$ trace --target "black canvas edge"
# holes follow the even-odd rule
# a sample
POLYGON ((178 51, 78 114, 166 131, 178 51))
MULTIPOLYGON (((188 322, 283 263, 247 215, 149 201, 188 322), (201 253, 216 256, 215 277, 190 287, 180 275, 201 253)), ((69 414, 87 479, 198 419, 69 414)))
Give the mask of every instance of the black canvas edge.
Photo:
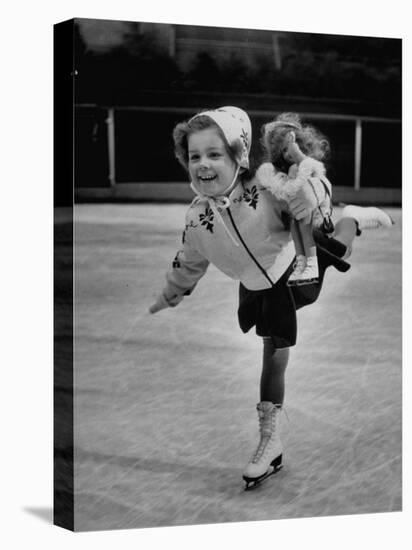
POLYGON ((74 122, 74 19, 53 25, 53 42, 54 98, 53 113, 54 149, 53 154, 54 166, 53 170, 54 188, 54 388, 53 392, 54 424, 53 430, 54 448, 53 521, 55 525, 74 531, 74 441, 73 418, 74 343, 73 336, 73 282, 73 207, 74 185, 74 152, 73 148, 74 122))

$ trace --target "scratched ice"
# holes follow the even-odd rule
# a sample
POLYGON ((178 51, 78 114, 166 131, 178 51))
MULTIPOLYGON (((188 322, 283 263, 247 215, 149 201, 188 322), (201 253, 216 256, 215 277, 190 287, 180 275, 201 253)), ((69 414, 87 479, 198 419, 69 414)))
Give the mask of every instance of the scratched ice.
POLYGON ((256 491, 244 492, 241 471, 256 442, 256 409, 261 354, 260 343, 254 334, 242 335, 236 324, 237 285, 212 267, 192 295, 176 308, 151 316, 145 311, 164 282, 164 274, 179 244, 186 205, 77 205, 76 210, 76 308, 75 433, 75 528, 86 530, 241 521, 397 511, 401 509, 401 210, 389 210, 397 223, 391 231, 369 232, 358 239, 351 261, 353 268, 345 275, 329 269, 323 294, 316 304, 299 312, 299 340, 288 367, 286 404, 288 418, 284 420, 285 468, 256 491))

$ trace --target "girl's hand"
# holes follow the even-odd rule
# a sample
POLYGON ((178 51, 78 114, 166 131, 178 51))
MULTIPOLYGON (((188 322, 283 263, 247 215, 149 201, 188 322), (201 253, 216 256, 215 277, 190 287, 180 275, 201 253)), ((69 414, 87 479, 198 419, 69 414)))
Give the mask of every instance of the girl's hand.
POLYGON ((289 158, 293 163, 298 164, 307 157, 302 153, 302 152, 299 146, 296 141, 296 137, 295 132, 291 131, 287 135, 285 139, 286 143, 286 153, 289 158))
POLYGON ((313 212, 319 205, 319 201, 318 197, 322 197, 326 196, 326 192, 322 182, 319 178, 314 177, 310 179, 310 183, 300 186, 293 197, 288 204, 292 216, 299 221, 304 219, 307 224, 313 212))

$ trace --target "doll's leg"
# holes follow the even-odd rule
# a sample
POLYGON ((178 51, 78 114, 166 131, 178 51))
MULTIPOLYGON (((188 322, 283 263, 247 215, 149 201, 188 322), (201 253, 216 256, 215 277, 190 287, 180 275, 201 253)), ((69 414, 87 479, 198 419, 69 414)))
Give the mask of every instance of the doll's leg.
POLYGON ((302 221, 298 221, 298 226, 302 241, 306 258, 312 257, 316 257, 316 248, 315 241, 313 237, 313 229, 311 224, 307 224, 302 221))
POLYGON ((300 230, 300 224, 301 223, 296 220, 292 219, 290 228, 293 241, 294 242, 295 250, 297 256, 302 255, 300 256, 305 256, 305 248, 304 243, 302 239, 302 234, 300 230))

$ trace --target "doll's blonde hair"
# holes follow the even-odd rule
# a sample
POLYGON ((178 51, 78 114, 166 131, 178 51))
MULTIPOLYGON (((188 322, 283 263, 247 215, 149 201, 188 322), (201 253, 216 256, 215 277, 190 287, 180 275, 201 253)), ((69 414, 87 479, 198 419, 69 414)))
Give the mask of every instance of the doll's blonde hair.
POLYGON ((303 154, 317 160, 322 161, 326 159, 330 151, 329 143, 325 136, 314 126, 307 124, 302 124, 300 117, 297 113, 286 112, 277 116, 275 120, 262 126, 262 137, 261 141, 265 152, 265 160, 272 163, 277 169, 287 173, 289 168, 283 156, 285 141, 286 136, 293 130, 297 143, 303 154))

